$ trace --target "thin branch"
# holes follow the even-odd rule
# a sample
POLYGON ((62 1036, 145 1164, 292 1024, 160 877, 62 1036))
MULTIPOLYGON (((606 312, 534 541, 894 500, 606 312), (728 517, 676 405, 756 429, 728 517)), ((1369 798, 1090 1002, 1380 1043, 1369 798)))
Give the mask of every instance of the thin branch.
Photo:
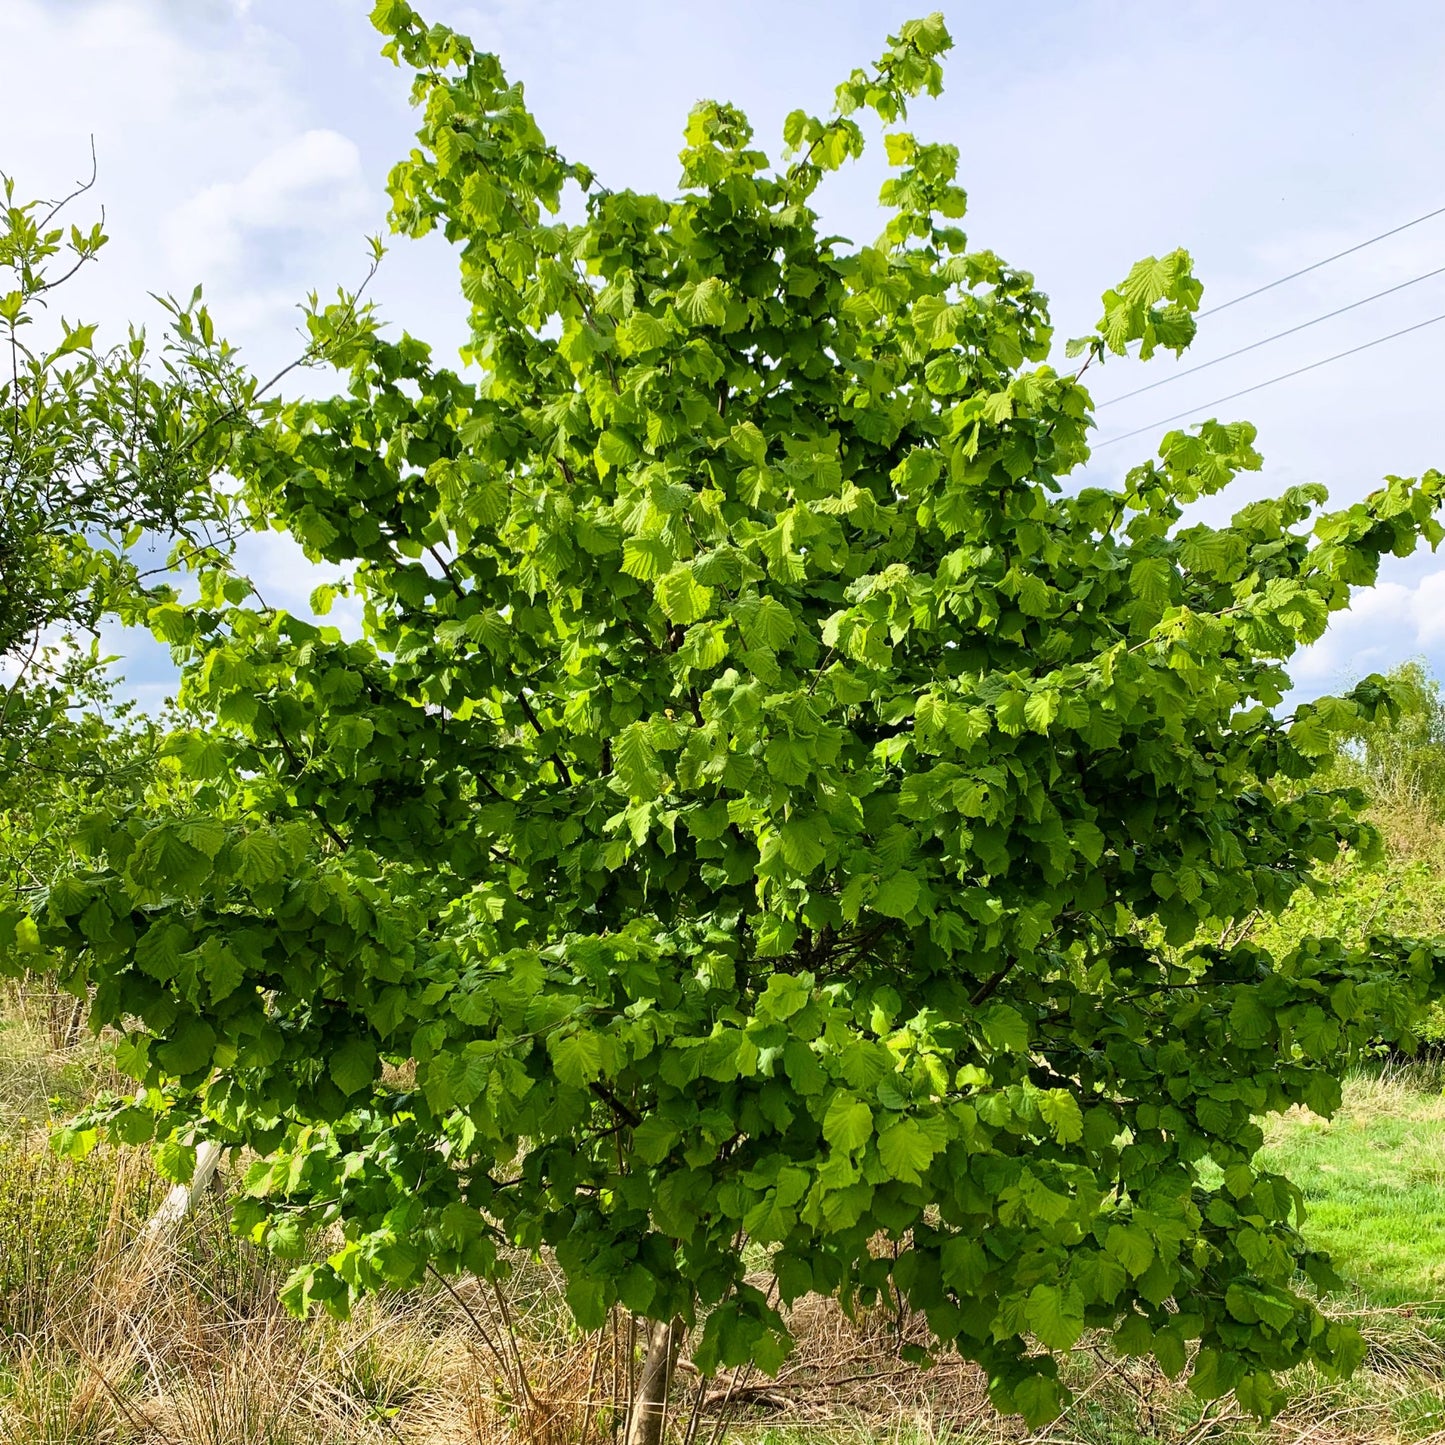
POLYGON ((592 1092, 610 1107, 631 1127, 636 1128, 642 1123, 642 1118, 610 1089, 599 1081, 593 1081, 590 1086, 592 1092))
POLYGON ((450 1281, 428 1262, 426 1269, 444 1288, 485 1343, 506 1376, 511 1374, 511 1366, 492 1337, 450 1281))
POLYGON ((94 134, 89 136, 92 170, 89 179, 81 182, 77 182, 75 189, 55 203, 39 222, 37 228, 42 230, 61 213, 64 208, 94 187, 98 176, 98 162, 94 134))
MULTIPOLYGON (((261 386, 249 394, 245 404, 239 402, 206 424, 186 445, 193 448, 216 428, 239 417, 248 405, 253 405, 264 397, 293 371, 323 356, 326 345, 313 342, 298 357, 282 368, 261 386)), ((348 326, 355 320, 358 303, 379 269, 380 257, 373 260, 364 279, 348 300, 348 314, 343 325, 348 326)))
MULTIPOLYGON (((517 698, 527 720, 539 736, 544 734, 544 730, 524 691, 519 689, 517 698)), ((574 780, 565 763, 555 750, 551 755, 552 760, 556 766, 565 785, 572 787, 574 780)))
MULTIPOLYGON (((35 287, 31 295, 38 296, 47 291, 58 288, 77 274, 86 264, 95 259, 94 252, 82 255, 71 268, 55 279, 46 281, 35 287)), ((102 209, 101 218, 102 225, 104 220, 104 213, 102 209)))
MULTIPOLYGON (((273 718, 271 726, 274 734, 291 764, 298 774, 304 772, 307 766, 298 756, 277 722, 273 718)), ((313 806, 313 811, 324 830, 342 852, 347 851, 348 846, 346 842, 320 811, 319 807, 313 806)))
POLYGON ((506 1338, 511 1347, 523 1399, 529 1409, 535 1409, 536 1401, 527 1378, 525 1365, 517 1342, 516 1329, 504 1294, 495 1280, 489 1282, 507 1330, 506 1338))
POLYGON ((977 1007, 991 996, 1003 982, 1019 961, 1017 957, 1011 960, 998 970, 976 990, 969 1000, 970 1007, 977 1007))

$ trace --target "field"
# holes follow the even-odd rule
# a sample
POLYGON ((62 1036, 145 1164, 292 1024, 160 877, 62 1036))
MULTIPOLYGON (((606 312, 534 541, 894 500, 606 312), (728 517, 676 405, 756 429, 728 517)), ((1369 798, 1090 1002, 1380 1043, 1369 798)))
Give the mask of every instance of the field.
MULTIPOLYGON (((11 995, 0 1032, 0 1281, 0 1445, 362 1445, 524 1441, 545 1445, 608 1440, 613 1423, 589 1404, 627 1357, 625 1325, 600 1342, 570 1333, 556 1281, 544 1265, 524 1260, 500 1299, 473 1285, 375 1302, 350 1322, 291 1320, 276 1305, 277 1267, 229 1234, 212 1199, 170 1241, 147 1248, 141 1230, 165 1192, 142 1154, 97 1154, 79 1165, 56 1161, 46 1144, 47 1127, 106 1075, 104 1056, 87 1040, 65 1046, 70 1023, 45 1001, 11 995)), ((1439 1071, 1418 1065, 1353 1076, 1336 1119, 1297 1115, 1270 1123, 1268 1151, 1306 1190, 1311 1237, 1332 1250, 1353 1291, 1329 1307, 1359 1317, 1372 1347, 1365 1367, 1345 1385, 1300 1375, 1290 1408, 1267 1429, 1241 1422, 1232 1408, 1207 1410, 1152 1368, 1113 1359, 1086 1338, 1068 1365, 1079 1398, 1064 1417, 1035 1436, 991 1413, 977 1371, 953 1360, 926 1374, 899 1362, 898 1346, 910 1331, 889 1314, 850 1322, 835 1307, 813 1304, 794 1319, 800 1348, 776 1380, 745 1376, 713 1382, 702 1398, 684 1360, 673 1389, 674 1433, 680 1440, 696 1410, 695 1441, 715 1440, 724 1421, 748 1445, 923 1445, 1034 1440, 1061 1445, 1169 1445, 1445 1441, 1445 1103, 1439 1071)))

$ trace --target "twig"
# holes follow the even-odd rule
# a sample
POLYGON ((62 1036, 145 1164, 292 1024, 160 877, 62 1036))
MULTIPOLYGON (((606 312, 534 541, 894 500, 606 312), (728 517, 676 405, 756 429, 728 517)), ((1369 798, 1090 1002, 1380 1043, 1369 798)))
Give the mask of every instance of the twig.
POLYGON ((1014 958, 998 970, 976 990, 969 1000, 970 1007, 977 1007, 995 992, 1018 962, 1018 958, 1014 958))
POLYGON ((511 1365, 475 1314, 449 1280, 428 1262, 426 1269, 444 1288, 471 1324, 493 1355, 505 1378, 510 1377, 512 1372, 511 1365))
MULTIPOLYGON (((306 765, 302 763, 278 724, 273 718, 272 730, 287 757, 298 773, 304 772, 306 765)), ((318 807, 314 806, 313 811, 324 830, 342 852, 347 851, 348 846, 346 842, 325 817, 318 807)))
POLYGON ((592 1092, 611 1107, 630 1127, 637 1128, 642 1122, 642 1118, 609 1088, 599 1081, 593 1081, 590 1086, 592 1092))
MULTIPOLYGON (((544 730, 524 691, 519 689, 516 695, 525 717, 540 738, 544 730)), ((555 749, 551 756, 565 785, 572 786, 574 781, 570 771, 555 749)))

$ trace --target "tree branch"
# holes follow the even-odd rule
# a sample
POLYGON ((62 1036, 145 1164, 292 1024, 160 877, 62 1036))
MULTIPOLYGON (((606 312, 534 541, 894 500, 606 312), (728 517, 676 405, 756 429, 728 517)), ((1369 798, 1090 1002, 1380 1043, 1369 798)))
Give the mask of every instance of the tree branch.
MULTIPOLYGON (((543 735, 544 730, 524 691, 518 690, 517 699, 527 720, 539 736, 543 735)), ((565 763, 557 752, 553 751, 551 757, 559 772, 564 783, 568 786, 573 786, 574 780, 565 763)))
POLYGON ((590 1086, 592 1092, 610 1107, 629 1126, 636 1129, 643 1120, 630 1106, 616 1096, 614 1092, 599 1081, 594 1081, 590 1086))
MULTIPOLYGON (((272 730, 286 756, 297 773, 305 772, 306 764, 302 762, 276 721, 272 719, 271 724, 272 730)), ((348 844, 328 821, 317 806, 313 804, 312 810, 324 830, 341 851, 347 851, 348 844)))

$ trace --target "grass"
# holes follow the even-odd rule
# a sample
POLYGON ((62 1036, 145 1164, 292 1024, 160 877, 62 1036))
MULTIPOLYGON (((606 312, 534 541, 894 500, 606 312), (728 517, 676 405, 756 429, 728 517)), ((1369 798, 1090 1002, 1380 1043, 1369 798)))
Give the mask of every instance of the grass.
POLYGON ((1393 1307, 1433 1300, 1445 1311, 1445 1097, 1436 1078, 1406 1075, 1358 1075, 1349 1081, 1343 1107, 1332 1120, 1302 1112, 1268 1123, 1265 1162, 1294 1181, 1305 1194, 1309 1238, 1332 1255, 1338 1270, 1374 1304, 1393 1307))
MULTIPOLYGON (((600 1341, 569 1329, 556 1274, 543 1263, 524 1261, 505 1292, 532 1396, 522 1403, 507 1348, 497 1353, 501 1307, 477 1282, 371 1302, 350 1322, 289 1320, 275 1302, 281 1276, 270 1261, 228 1235, 220 1202, 210 1201, 190 1220, 165 1260, 140 1255, 135 1238, 163 1190, 142 1155, 100 1152, 79 1164, 57 1161, 44 1144, 47 1125, 110 1076, 103 1052, 45 1000, 10 998, 0 1018, 0 1445, 581 1445, 610 1445, 614 1424, 586 1401, 627 1369, 626 1325, 600 1341)), ((1267 1430, 1199 1403, 1145 1362, 1120 1362, 1086 1339, 1064 1366, 1078 1399, 1062 1419, 1036 1436, 990 1411, 980 1371, 951 1359, 926 1374, 901 1363, 892 1319, 849 1321, 828 1301, 803 1302, 792 1321, 800 1346, 775 1382, 741 1374, 731 1383, 742 1445, 1241 1445, 1445 1445, 1445 1098, 1441 1074, 1409 1069, 1350 1078, 1342 1111, 1328 1122, 1301 1110, 1267 1122, 1267 1161, 1302 1185, 1309 1208, 1305 1233, 1332 1252, 1352 1291, 1325 1304, 1331 1312, 1357 1315, 1371 1347, 1366 1365, 1347 1383, 1300 1373, 1289 1409, 1267 1430)), ((675 1396, 679 1421, 698 1385, 683 1363, 675 1396)), ((698 1445, 707 1445, 726 1380, 716 1381, 698 1445)))

